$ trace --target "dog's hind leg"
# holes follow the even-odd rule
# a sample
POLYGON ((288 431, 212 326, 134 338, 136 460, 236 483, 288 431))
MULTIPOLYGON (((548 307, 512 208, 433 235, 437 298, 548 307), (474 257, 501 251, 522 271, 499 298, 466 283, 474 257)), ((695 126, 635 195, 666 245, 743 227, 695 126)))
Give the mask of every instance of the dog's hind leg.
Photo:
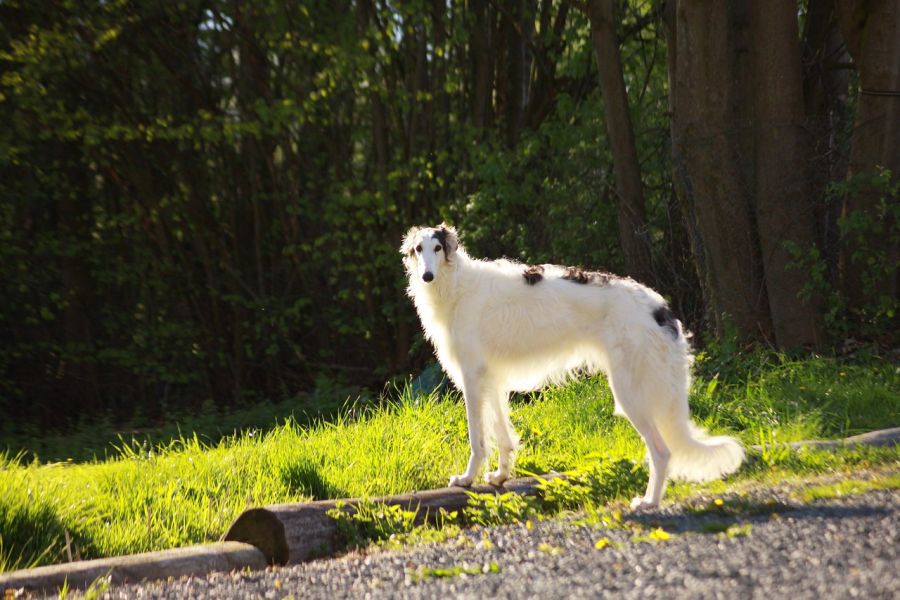
POLYGON ((647 414, 647 409, 651 406, 652 398, 647 398, 642 396, 641 386, 633 386, 610 375, 610 382, 616 402, 626 416, 641 436, 648 450, 650 471, 648 485, 644 496, 634 498, 631 503, 632 509, 652 508, 658 506, 662 497, 666 483, 669 460, 671 455, 670 451, 653 421, 651 416, 647 414))
POLYGON ((498 470, 488 472, 485 476, 486 481, 493 485, 500 486, 509 478, 514 462, 514 456, 518 443, 518 438, 511 423, 508 396, 508 391, 495 390, 491 395, 490 410, 494 410, 493 427, 498 449, 498 470))
POLYGON ((649 420, 642 418, 634 418, 628 417, 642 437, 648 450, 650 470, 648 485, 644 497, 635 497, 631 502, 631 509, 653 508, 658 506, 662 497, 666 482, 670 452, 656 427, 649 420))
POLYGON ((467 487, 472 484, 485 459, 487 453, 484 425, 487 396, 488 392, 483 368, 463 373, 462 389, 465 401, 467 418, 468 432, 471 449, 469 461, 465 472, 451 477, 449 483, 449 487, 458 486, 467 487))

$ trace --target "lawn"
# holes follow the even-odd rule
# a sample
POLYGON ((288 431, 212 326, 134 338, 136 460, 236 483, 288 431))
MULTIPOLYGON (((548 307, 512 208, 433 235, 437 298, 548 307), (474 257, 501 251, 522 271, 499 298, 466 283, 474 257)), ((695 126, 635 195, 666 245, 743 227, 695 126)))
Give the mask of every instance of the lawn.
MULTIPOLYGON (((266 429, 254 429, 211 441, 199 434, 185 433, 159 445, 121 443, 103 459, 46 463, 21 457, 17 446, 0 455, 0 571, 68 560, 133 553, 217 540, 236 516, 248 506, 309 499, 384 495, 445 485, 450 475, 463 470, 468 454, 464 408, 457 394, 423 396, 400 390, 391 398, 350 404, 334 418, 299 421, 283 418, 266 429)), ((789 472, 852 469, 855 465, 900 461, 900 450, 837 453, 789 452, 780 443, 813 438, 838 438, 873 429, 900 425, 900 370, 894 363, 873 357, 851 361, 820 358, 793 360, 780 355, 758 353, 731 365, 701 355, 690 401, 695 420, 715 433, 730 432, 747 444, 765 444, 731 481, 789 472)), ((585 468, 602 458, 642 460, 644 447, 628 423, 612 414, 612 398, 603 377, 592 377, 514 401, 513 420, 523 439, 518 461, 519 473, 585 468)))

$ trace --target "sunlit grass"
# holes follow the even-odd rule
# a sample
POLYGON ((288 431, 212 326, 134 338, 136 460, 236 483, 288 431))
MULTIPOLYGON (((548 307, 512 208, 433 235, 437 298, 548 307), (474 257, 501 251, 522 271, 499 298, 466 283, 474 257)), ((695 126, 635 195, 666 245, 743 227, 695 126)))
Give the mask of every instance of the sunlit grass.
MULTIPOLYGON (((450 475, 463 470, 468 454, 465 412, 458 395, 414 397, 405 391, 375 407, 351 406, 339 418, 301 426, 289 419, 265 432, 253 432, 227 437, 213 445, 187 434, 163 446, 122 445, 111 460, 82 463, 31 464, 8 455, 0 457, 0 571, 68 560, 147 551, 217 540, 240 512, 249 506, 310 499, 385 495, 445 485, 450 475)), ((696 420, 715 432, 732 432, 750 446, 763 438, 775 445, 808 438, 839 437, 870 429, 900 425, 900 379, 896 367, 882 362, 855 367, 823 359, 780 362, 743 381, 711 378, 696 380, 691 401, 696 420)), ((513 420, 522 437, 518 473, 582 468, 601 458, 642 460, 644 449, 638 436, 626 421, 612 415, 612 397, 602 377, 593 377, 531 397, 514 399, 513 420)), ((898 450, 875 450, 838 453, 771 452, 768 462, 755 455, 738 477, 769 477, 779 473, 830 470, 899 460, 898 450)))
POLYGON ((857 495, 873 490, 894 489, 900 488, 900 475, 890 475, 882 478, 862 479, 851 479, 832 484, 809 487, 800 491, 798 495, 805 501, 811 501, 857 495))

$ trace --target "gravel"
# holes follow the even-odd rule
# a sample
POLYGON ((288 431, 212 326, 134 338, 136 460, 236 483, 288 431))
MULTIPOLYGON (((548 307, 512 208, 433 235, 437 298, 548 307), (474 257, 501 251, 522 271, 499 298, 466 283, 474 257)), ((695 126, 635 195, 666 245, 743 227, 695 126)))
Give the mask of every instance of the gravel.
MULTIPOLYGON (((669 598, 900 598, 900 517, 900 490, 884 490, 801 505, 784 491, 768 490, 749 497, 725 496, 725 506, 700 514, 681 505, 624 517, 623 526, 606 529, 578 524, 574 518, 492 528, 467 530, 458 538, 442 543, 391 551, 375 549, 338 558, 257 572, 222 574, 109 588, 102 598, 264 598, 526 598, 642 598, 654 596, 669 598), (461 567, 486 572, 437 575, 428 569, 461 567), (670 538, 653 542, 648 535, 660 526, 670 538), (605 549, 594 548, 603 536, 611 542, 605 549), (721 530, 733 524, 731 538, 721 530), (739 501, 742 509, 728 510, 739 501)), ((695 501, 693 505, 715 507, 713 497, 695 501)))

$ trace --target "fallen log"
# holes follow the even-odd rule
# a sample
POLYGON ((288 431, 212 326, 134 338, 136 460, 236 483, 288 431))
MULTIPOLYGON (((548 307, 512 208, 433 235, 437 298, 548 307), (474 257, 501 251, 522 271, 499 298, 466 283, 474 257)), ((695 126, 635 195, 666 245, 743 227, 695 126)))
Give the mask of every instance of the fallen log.
MULTIPOLYGON (((894 446, 900 444, 900 427, 873 431, 837 440, 806 440, 785 444, 795 450, 802 448, 808 448, 822 450, 832 450, 840 448, 857 446, 880 447, 894 446)), ((755 444, 752 449, 760 451, 764 448, 755 444)))
POLYGON ((235 542, 219 542, 213 544, 199 545, 140 554, 65 563, 15 571, 0 574, 0 592, 9 593, 21 589, 53 594, 65 585, 69 589, 84 589, 101 578, 108 577, 110 583, 118 584, 191 575, 203 576, 211 572, 226 572, 245 569, 264 569, 268 563, 262 553, 252 545, 235 542))
MULTIPOLYGON (((237 517, 223 537, 223 541, 235 541, 250 544, 257 547, 271 564, 293 564, 332 554, 340 544, 335 520, 326 513, 336 507, 338 502, 350 508, 359 503, 360 499, 341 500, 326 500, 304 503, 277 504, 248 510, 237 517)), ((458 511, 464 508, 469 500, 468 492, 501 494, 509 492, 529 496, 536 495, 540 479, 529 477, 507 481, 502 487, 487 485, 474 486, 470 488, 449 487, 370 499, 373 503, 399 507, 416 513, 416 523, 436 518, 441 509, 448 512, 458 511)), ((554 473, 542 476, 545 480, 563 476, 554 473)))

